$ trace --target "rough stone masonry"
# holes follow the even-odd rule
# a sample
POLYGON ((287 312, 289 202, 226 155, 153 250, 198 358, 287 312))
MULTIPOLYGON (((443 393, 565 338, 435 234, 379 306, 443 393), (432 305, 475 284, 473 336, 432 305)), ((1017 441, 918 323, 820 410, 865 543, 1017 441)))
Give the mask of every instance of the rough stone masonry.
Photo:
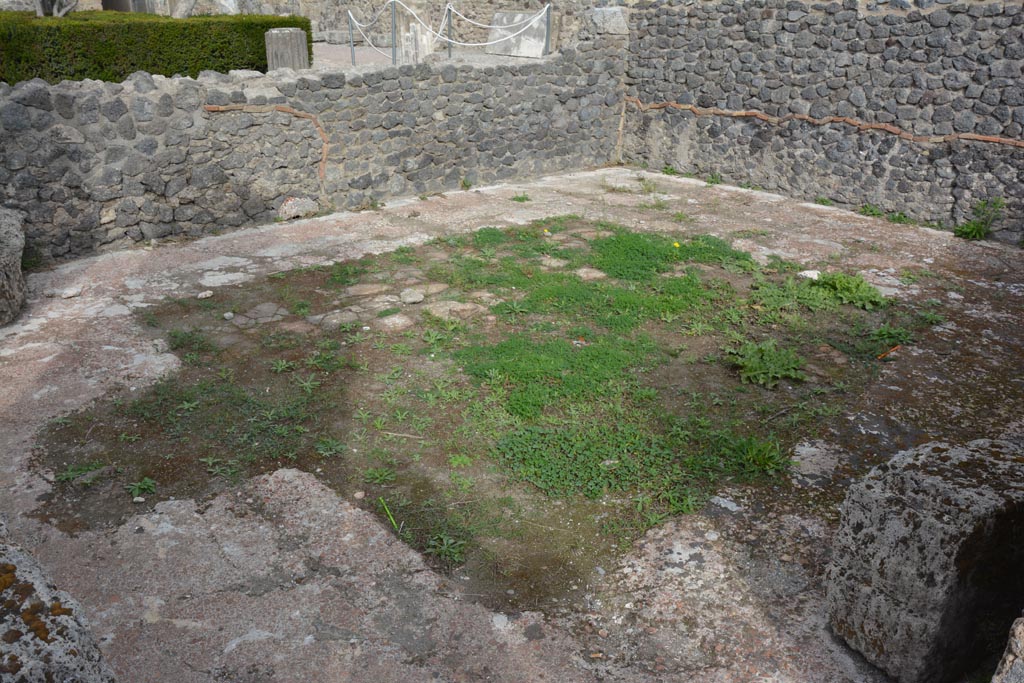
POLYGON ((950 227, 967 219, 978 202, 1002 196, 1008 204, 996 236, 1014 242, 1024 236, 1024 11, 1019 2, 984 0, 879 4, 874 2, 808 3, 791 0, 688 2, 639 2, 629 10, 628 35, 590 10, 572 44, 548 59, 482 67, 447 62, 319 74, 300 72, 205 74, 196 79, 134 75, 124 83, 0 84, 0 204, 25 211, 28 248, 45 259, 69 257, 165 235, 193 235, 272 220, 278 206, 289 196, 317 199, 322 209, 371 207, 391 196, 428 193, 622 160, 707 175, 855 208, 865 205, 950 227))
POLYGON ((39 79, 0 89, 0 203, 25 211, 28 247, 46 259, 90 253, 101 247, 178 234, 197 235, 235 226, 271 221, 279 205, 290 195, 317 199, 322 210, 370 207, 388 197, 435 192, 607 163, 613 152, 621 115, 624 36, 589 32, 576 45, 551 58, 484 67, 444 63, 372 69, 354 73, 275 72, 271 77, 254 72, 204 73, 197 79, 155 77, 139 72, 123 83, 65 82, 52 87, 39 79))
POLYGON ((718 2, 642 1, 632 9, 627 84, 632 112, 628 158, 656 169, 668 165, 704 176, 718 172, 727 182, 752 184, 809 199, 821 198, 856 208, 868 202, 882 209, 949 226, 965 221, 978 201, 1001 196, 1009 202, 1004 238, 1017 242, 1024 234, 1024 9, 1020 2, 960 2, 927 0, 883 2, 801 2, 790 0, 722 0, 718 2))

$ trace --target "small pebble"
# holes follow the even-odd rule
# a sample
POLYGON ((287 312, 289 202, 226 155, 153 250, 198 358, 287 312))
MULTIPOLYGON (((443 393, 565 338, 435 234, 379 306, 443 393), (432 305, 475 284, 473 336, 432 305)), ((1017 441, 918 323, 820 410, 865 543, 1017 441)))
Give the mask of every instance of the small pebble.
POLYGON ((132 502, 135 503, 145 503, 145 498, 140 496, 138 496, 133 498, 132 502))
POLYGON ((210 298, 214 295, 212 290, 206 290, 197 294, 197 299, 205 299, 210 298))
POLYGON ((365 498, 366 493, 362 491, 358 491, 353 494, 354 498, 358 500, 365 498))
POLYGON ((793 558, 790 555, 786 554, 782 554, 779 559, 783 562, 791 562, 793 558))
POLYGON ((64 299, 74 298, 80 296, 82 293, 82 287, 75 287, 64 290, 61 294, 61 298, 64 299))
POLYGON ((223 319, 229 321, 233 319, 235 314, 232 312, 228 311, 223 314, 223 319))
POLYGON ((720 537, 719 533, 715 531, 708 531, 705 535, 706 540, 713 542, 713 541, 717 541, 720 537))

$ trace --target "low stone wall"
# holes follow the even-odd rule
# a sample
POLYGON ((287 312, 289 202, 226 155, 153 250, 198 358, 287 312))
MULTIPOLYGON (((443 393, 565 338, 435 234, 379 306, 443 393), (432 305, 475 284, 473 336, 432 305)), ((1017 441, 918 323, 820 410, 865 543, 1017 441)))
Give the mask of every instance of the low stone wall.
POLYGON ((104 246, 176 234, 198 235, 221 229, 272 220, 279 205, 289 196, 315 197, 323 210, 368 207, 391 196, 430 193, 602 164, 612 156, 620 121, 623 36, 592 35, 549 60, 483 67, 442 63, 344 73, 202 74, 199 79, 154 77, 140 73, 121 84, 86 81, 49 86, 38 80, 0 89, 0 203, 25 212, 28 246, 46 259, 84 254, 104 246))
POLYGON ((661 0, 637 4, 631 15, 631 35, 627 81, 630 99, 627 160, 703 174, 720 173, 727 182, 743 182, 811 199, 821 196, 846 205, 874 204, 885 210, 950 225, 964 221, 977 201, 1002 195, 1007 201, 1004 238, 1016 240, 1024 235, 1024 9, 1019 2, 962 2, 954 4, 917 0, 916 5, 930 9, 910 11, 906 0, 886 5, 851 1, 812 4, 791 0, 722 0, 698 3, 661 0))

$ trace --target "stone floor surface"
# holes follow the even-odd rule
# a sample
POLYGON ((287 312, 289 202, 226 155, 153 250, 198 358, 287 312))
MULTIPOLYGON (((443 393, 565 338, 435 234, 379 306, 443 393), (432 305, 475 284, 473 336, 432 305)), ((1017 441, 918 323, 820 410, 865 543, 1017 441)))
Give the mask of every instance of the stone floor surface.
POLYGON ((648 681, 832 683, 881 683, 888 680, 833 638, 825 625, 820 579, 835 521, 834 506, 801 506, 739 489, 722 491, 703 512, 670 521, 643 537, 618 565, 595 579, 593 592, 575 615, 501 614, 474 603, 371 517, 304 473, 289 469, 258 477, 210 501, 176 500, 139 506, 138 515, 118 527, 68 536, 30 516, 53 478, 30 467, 34 435, 48 420, 78 409, 118 386, 141 390, 180 362, 144 334, 132 313, 166 297, 190 297, 218 287, 237 287, 280 270, 374 254, 489 225, 511 225, 566 212, 634 227, 717 234, 764 260, 772 253, 814 268, 858 271, 893 297, 940 297, 955 313, 912 346, 898 350, 860 410, 847 416, 848 427, 797 448, 793 485, 811 494, 843 485, 844 478, 910 444, 929 439, 1022 438, 1024 258, 1015 246, 966 243, 945 232, 901 225, 759 192, 646 173, 673 211, 638 210, 652 195, 638 192, 638 170, 610 168, 391 204, 377 212, 347 213, 98 255, 28 275, 29 305, 16 322, 0 329, 0 513, 10 541, 30 552, 57 587, 74 598, 106 662, 121 681, 236 682, 303 681, 648 681), (924 267, 938 276, 924 283, 900 275, 924 267), (685 225, 670 217, 679 208, 693 220, 685 225), (532 201, 511 202, 521 192, 532 201))

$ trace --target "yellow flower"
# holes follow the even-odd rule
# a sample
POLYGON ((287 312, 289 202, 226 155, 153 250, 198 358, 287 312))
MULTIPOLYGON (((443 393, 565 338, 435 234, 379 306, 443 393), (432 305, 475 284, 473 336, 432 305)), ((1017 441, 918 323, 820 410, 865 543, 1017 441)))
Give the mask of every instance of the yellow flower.
POLYGON ((546 234, 550 234, 548 229, 544 229, 543 232, 546 234))
POLYGON ((674 242, 673 245, 673 247, 678 248, 680 248, 680 244, 678 242, 674 242))

